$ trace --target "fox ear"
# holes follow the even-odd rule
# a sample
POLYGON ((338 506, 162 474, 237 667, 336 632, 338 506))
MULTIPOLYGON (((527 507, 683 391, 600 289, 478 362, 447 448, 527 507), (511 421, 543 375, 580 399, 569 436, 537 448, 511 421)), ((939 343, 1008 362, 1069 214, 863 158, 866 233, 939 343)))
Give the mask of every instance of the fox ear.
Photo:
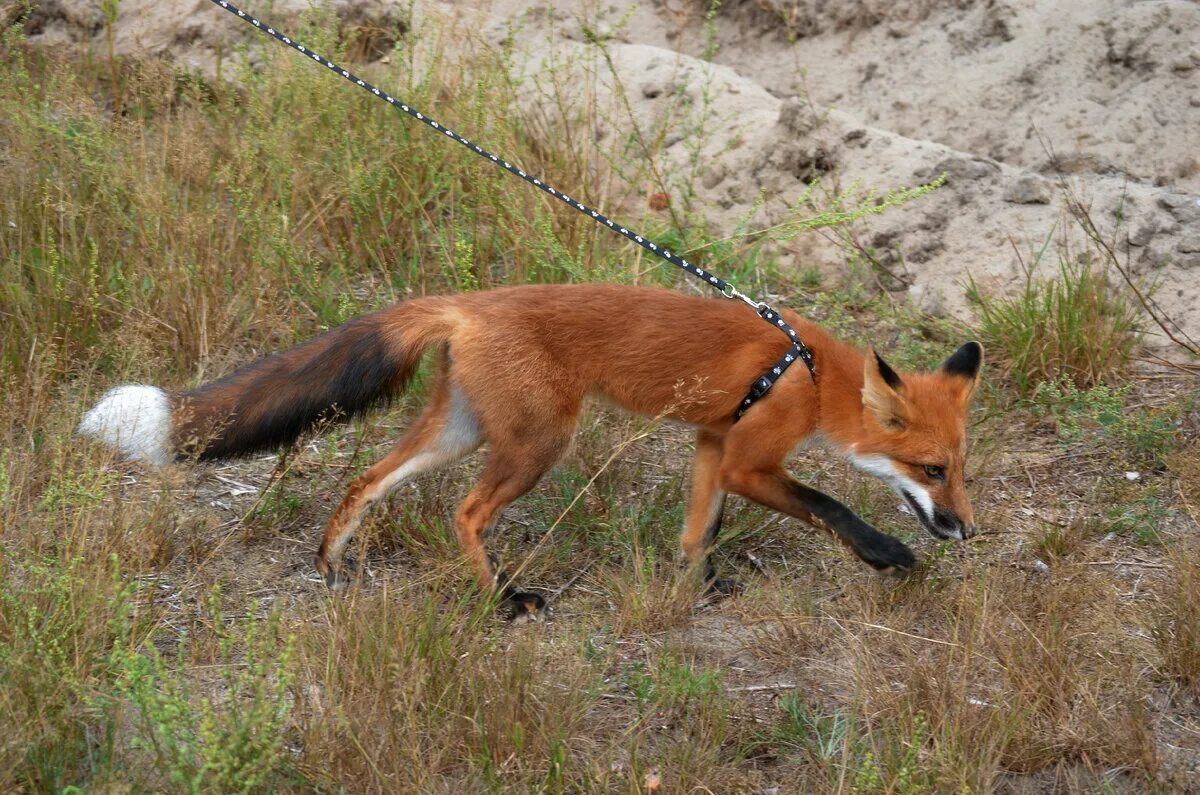
POLYGON ((948 375, 966 379, 968 386, 963 400, 969 399, 974 389, 983 360, 983 350, 979 342, 971 341, 963 345, 950 356, 941 366, 941 371, 948 375))
POLYGON ((864 370, 864 383, 862 395, 864 409, 872 413, 881 426, 890 430, 897 430, 904 427, 907 415, 905 401, 903 397, 904 383, 898 374, 872 349, 866 359, 864 370))

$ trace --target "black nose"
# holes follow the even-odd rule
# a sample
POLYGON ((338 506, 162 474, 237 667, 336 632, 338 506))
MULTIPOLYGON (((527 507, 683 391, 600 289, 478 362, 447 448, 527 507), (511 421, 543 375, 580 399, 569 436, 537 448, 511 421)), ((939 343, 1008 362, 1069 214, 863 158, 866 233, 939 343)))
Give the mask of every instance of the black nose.
POLYGON ((974 530, 973 525, 968 525, 962 522, 956 514, 941 508, 936 508, 934 514, 935 533, 944 537, 964 540, 970 537, 974 530))

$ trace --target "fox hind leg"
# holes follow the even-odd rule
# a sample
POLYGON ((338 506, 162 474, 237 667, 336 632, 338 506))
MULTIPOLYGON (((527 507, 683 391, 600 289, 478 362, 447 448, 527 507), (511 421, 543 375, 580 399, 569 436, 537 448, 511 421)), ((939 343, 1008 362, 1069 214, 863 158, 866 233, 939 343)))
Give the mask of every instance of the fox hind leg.
POLYGON ((718 479, 724 448, 724 436, 702 429, 697 432, 691 487, 681 542, 681 550, 686 565, 693 570, 703 569, 704 582, 715 592, 729 594, 739 589, 736 581, 717 578, 711 559, 711 553, 721 526, 727 493, 718 486, 718 479))
POLYGON ((538 595, 517 590, 512 586, 506 573, 495 568, 483 542, 484 536, 497 522, 502 511, 510 504, 533 488, 558 459, 569 441, 573 427, 553 428, 553 422, 548 420, 538 430, 534 444, 517 441, 531 438, 530 433, 507 433, 500 439, 492 439, 493 447, 481 478, 460 505, 456 515, 456 530, 461 549, 476 576, 479 586, 484 593, 497 591, 503 596, 511 618, 534 618, 545 606, 545 601, 538 595))
POLYGON ((427 408, 396 447, 351 484, 344 498, 327 523, 319 550, 315 559, 315 567, 331 587, 345 584, 338 572, 343 551, 371 506, 408 479, 446 466, 474 452, 484 440, 478 419, 462 392, 443 378, 435 389, 434 397, 427 408))

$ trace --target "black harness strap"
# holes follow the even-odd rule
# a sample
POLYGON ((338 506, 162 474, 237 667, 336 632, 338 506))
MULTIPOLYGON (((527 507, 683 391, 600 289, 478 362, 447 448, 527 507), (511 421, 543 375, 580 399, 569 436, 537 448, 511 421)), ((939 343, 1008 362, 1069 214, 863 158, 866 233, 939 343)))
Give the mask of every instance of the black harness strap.
POLYGON ((775 365, 756 380, 745 397, 739 405, 735 413, 735 423, 758 400, 764 396, 797 358, 806 364, 815 385, 816 379, 815 365, 812 352, 800 339, 793 328, 784 321, 782 317, 763 303, 758 310, 760 317, 774 324, 785 332, 792 340, 791 347, 775 365))
POLYGON ((615 222, 596 210, 552 187, 383 91, 352 73, 243 11, 225 0, 210 1, 359 87, 367 91, 425 125, 465 146, 500 167, 626 238, 648 251, 721 292, 724 297, 739 299, 755 308, 759 316, 781 330, 792 341, 789 350, 772 368, 757 379, 735 413, 735 422, 757 401, 763 397, 797 358, 804 361, 815 384, 816 372, 812 353, 780 314, 764 303, 754 301, 738 291, 734 285, 702 269, 685 259, 615 222))

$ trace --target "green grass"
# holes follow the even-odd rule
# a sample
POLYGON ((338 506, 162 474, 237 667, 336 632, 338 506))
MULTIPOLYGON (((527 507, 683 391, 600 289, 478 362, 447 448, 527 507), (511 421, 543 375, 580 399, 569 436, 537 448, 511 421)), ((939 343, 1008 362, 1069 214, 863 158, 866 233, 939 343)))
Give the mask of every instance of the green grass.
POLYGON ((1077 260, 1061 259, 1056 274, 1048 277, 1036 275, 1037 265, 1046 252, 1044 248, 1027 270, 1022 290, 1013 297, 997 297, 984 292, 971 277, 966 295, 976 305, 981 339, 986 349, 999 360, 1005 373, 1023 394, 1030 395, 1040 382, 1067 380, 1084 389, 1109 382, 1128 365, 1140 341, 1143 321, 1130 295, 1115 288, 1103 271, 1086 254, 1077 260))

